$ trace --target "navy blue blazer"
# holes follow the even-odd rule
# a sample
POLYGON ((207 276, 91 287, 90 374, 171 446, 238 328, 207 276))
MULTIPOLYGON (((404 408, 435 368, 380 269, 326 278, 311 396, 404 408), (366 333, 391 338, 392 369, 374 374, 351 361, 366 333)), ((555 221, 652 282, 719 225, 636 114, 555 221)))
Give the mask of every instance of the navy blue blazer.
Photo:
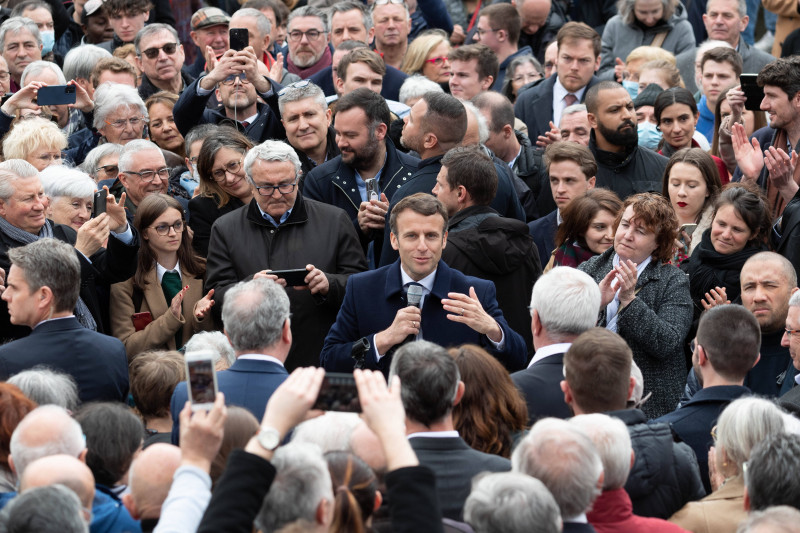
POLYGON ((695 393, 691 399, 676 410, 654 420, 654 422, 660 422, 669 424, 676 435, 693 449, 697 458, 702 480, 707 492, 712 492, 708 478, 708 450, 713 441, 710 433, 720 414, 729 403, 741 397, 751 394, 751 390, 743 386, 726 386, 704 388, 695 393))
MULTIPOLYGON (((526 346, 521 336, 509 327, 496 301, 496 291, 493 283, 463 274, 449 267, 440 259, 432 291, 424 300, 422 309, 421 326, 423 338, 445 347, 471 343, 484 347, 511 371, 523 368, 527 357, 526 346), (447 298, 448 291, 468 294, 471 286, 475 288, 476 293, 485 311, 493 316, 503 330, 505 341, 504 350, 497 351, 488 338, 465 325, 447 319, 440 300, 447 298)), ((372 344, 372 336, 390 326, 398 310, 406 305, 403 296, 400 260, 390 265, 374 270, 352 275, 347 282, 344 300, 335 322, 326 337, 320 359, 321 364, 326 370, 336 372, 353 372, 354 360, 350 357, 353 343, 366 336, 372 344)), ((389 354, 376 363, 373 346, 365 359, 365 368, 381 370, 387 375, 391 359, 389 354)))
POLYGON ((43 365, 68 374, 74 378, 78 386, 79 399, 83 403, 95 401, 127 401, 129 389, 128 363, 124 345, 117 339, 82 327, 74 316, 44 322, 36 326, 28 336, 0 346, 0 380, 4 380, 22 371, 29 370, 38 365, 43 365))
POLYGON ((553 211, 543 217, 528 223, 529 231, 534 240, 538 250, 541 263, 543 269, 548 263, 552 253, 555 248, 555 235, 558 229, 557 218, 557 211, 553 211))
MULTIPOLYGON (((272 394, 288 376, 287 370, 281 365, 271 362, 258 360, 239 359, 228 369, 217 374, 218 390, 225 394, 226 405, 240 406, 251 412, 260 423, 264 415, 266 405, 272 394)), ((188 399, 186 383, 185 380, 176 386, 172 396, 170 409, 173 421, 172 442, 177 445, 179 441, 179 414, 188 399)))
MULTIPOLYGON (((392 66, 386 65, 386 73, 383 78, 383 83, 381 92, 381 96, 388 100, 400 101, 399 95, 399 91, 403 83, 408 77, 408 75, 392 66)), ((337 94, 334 85, 332 77, 332 67, 329 66, 307 78, 312 82, 320 87, 326 96, 333 96, 337 94)))
POLYGON ((528 409, 529 425, 532 426, 539 418, 552 417, 566 419, 572 416, 571 410, 564 400, 564 395, 559 384, 564 380, 563 367, 563 353, 551 355, 537 362, 532 366, 524 370, 515 373, 511 375, 512 380, 525 399, 528 409))

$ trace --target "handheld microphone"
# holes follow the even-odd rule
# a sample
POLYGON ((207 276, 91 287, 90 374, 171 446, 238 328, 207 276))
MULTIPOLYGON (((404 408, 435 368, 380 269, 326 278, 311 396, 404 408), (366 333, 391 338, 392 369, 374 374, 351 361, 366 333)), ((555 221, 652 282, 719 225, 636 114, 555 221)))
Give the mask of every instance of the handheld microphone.
POLYGON ((412 306, 420 309, 420 303, 424 292, 424 288, 418 284, 410 284, 407 289, 407 298, 408 306, 412 306))

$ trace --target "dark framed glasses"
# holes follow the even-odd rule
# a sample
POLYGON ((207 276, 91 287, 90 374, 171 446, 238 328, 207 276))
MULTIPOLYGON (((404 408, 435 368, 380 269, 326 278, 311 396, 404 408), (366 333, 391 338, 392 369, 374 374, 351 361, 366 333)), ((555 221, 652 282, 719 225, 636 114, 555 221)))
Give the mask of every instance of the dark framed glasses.
POLYGON ((154 47, 143 50, 140 56, 143 55, 150 59, 154 59, 158 57, 160 51, 162 50, 168 55, 172 55, 176 53, 178 45, 178 43, 167 43, 160 47, 154 47))
POLYGON ((160 224, 156 226, 151 226, 151 228, 155 230, 158 235, 165 236, 169 234, 169 230, 172 229, 177 233, 181 233, 183 229, 184 225, 183 220, 179 220, 172 224, 160 224))
POLYGON ((246 75, 243 71, 242 73, 229 75, 220 83, 226 86, 233 85, 238 77, 241 84, 246 84, 250 83, 246 76, 246 75))
POLYGON ((285 195, 293 192, 297 184, 297 179, 290 183, 285 183, 273 186, 269 185, 260 186, 256 185, 255 188, 259 195, 263 196, 270 197, 274 196, 274 192, 277 190, 281 195, 285 195))

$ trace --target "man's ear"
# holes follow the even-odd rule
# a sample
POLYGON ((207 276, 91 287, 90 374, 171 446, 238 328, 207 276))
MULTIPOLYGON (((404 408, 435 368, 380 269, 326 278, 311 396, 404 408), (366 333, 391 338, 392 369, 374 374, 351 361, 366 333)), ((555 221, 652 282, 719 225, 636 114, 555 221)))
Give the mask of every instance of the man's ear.
POLYGON ((590 189, 594 189, 596 185, 596 177, 594 176, 587 180, 588 182, 588 188, 590 189))
POLYGON ((395 232, 390 232, 390 243, 393 249, 396 251, 400 248, 399 247, 397 236, 393 233, 395 232))
POLYGON ((382 141, 385 139, 388 129, 387 125, 383 123, 380 123, 375 129, 375 136, 378 141, 382 141))
POLYGON ((538 310, 532 310, 531 325, 531 329, 533 334, 535 335, 541 332, 542 328, 542 324, 538 314, 538 310))
POLYGON ((322 499, 319 503, 317 507, 315 515, 315 519, 317 523, 326 526, 326 530, 331 523, 333 518, 333 502, 326 499, 322 499))
POLYGON ((630 399, 633 393, 635 386, 636 382, 634 377, 632 375, 630 378, 628 390, 627 394, 627 398, 630 399))
POLYGON ((88 448, 84 448, 80 454, 79 454, 78 458, 81 462, 86 463, 86 457, 88 453, 88 448))
POLYGON ((480 85, 483 91, 485 91, 489 89, 492 85, 494 81, 494 77, 492 76, 487 76, 487 77, 480 81, 480 85))
POLYGON ((566 404, 571 406, 573 401, 571 390, 567 381, 563 379, 560 383, 561 389, 564 395, 564 400, 566 404))
POLYGON ((502 134, 505 139, 509 139, 515 136, 515 134, 513 126, 509 125, 504 125, 502 130, 502 134))
POLYGON ((594 114, 592 113, 587 113, 587 117, 590 127, 593 129, 597 128, 597 120, 594 114))
POLYGON ((376 490, 375 497, 373 511, 377 511, 380 507, 383 501, 383 497, 381 492, 376 490))
POLYGON ((459 381, 456 391, 455 397, 453 401, 453 405, 454 407, 459 404, 461 400, 463 397, 465 390, 465 385, 463 381, 459 381))
POLYGON ((134 520, 139 520, 140 518, 139 514, 132 496, 130 493, 122 494, 122 502, 124 506, 128 511, 134 520))
POLYGON ((7 460, 9 467, 10 471, 16 476, 17 474, 13 458, 11 454, 9 454, 7 460))

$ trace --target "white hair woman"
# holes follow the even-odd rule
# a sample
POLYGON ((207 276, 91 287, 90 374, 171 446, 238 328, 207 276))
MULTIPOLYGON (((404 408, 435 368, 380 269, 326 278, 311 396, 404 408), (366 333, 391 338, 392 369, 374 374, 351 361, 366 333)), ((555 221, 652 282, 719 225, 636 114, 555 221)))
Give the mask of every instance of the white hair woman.
POLYGON ((57 224, 67 225, 77 230, 92 217, 93 195, 97 187, 93 179, 82 171, 61 166, 49 166, 39 173, 45 193, 48 199, 47 217, 57 224))

